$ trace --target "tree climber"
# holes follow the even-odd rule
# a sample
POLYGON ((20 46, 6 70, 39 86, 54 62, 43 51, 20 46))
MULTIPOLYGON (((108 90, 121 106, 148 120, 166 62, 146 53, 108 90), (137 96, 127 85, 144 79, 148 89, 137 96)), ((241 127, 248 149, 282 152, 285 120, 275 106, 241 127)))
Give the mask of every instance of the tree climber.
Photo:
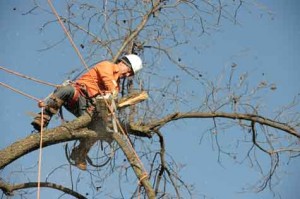
MULTIPOLYGON (((86 113, 92 114, 95 105, 93 104, 95 97, 99 96, 116 98, 119 92, 119 83, 120 79, 135 75, 138 71, 142 69, 142 61, 140 57, 134 54, 124 55, 116 64, 109 61, 103 61, 97 64, 87 72, 80 77, 75 82, 71 82, 56 89, 46 102, 45 104, 39 104, 39 106, 44 106, 43 117, 43 128, 47 127, 53 115, 57 113, 63 105, 68 110, 77 117, 78 117, 86 113)), ((31 124, 35 130, 40 131, 41 127, 41 112, 34 119, 31 124)), ((85 158, 80 160, 75 160, 75 164, 82 164, 81 169, 86 170, 86 165, 85 158)))

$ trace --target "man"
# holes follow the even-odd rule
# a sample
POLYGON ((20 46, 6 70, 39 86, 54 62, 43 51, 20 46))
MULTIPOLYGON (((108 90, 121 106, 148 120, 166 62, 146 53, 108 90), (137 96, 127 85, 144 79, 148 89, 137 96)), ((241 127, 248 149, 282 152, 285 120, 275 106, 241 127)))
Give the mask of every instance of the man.
MULTIPOLYGON (((123 56, 116 64, 108 61, 103 61, 97 64, 73 83, 62 86, 56 89, 46 102, 44 110, 43 115, 43 128, 48 126, 52 116, 58 112, 63 105, 68 110, 77 117, 82 115, 87 112, 92 114, 93 106, 93 99, 98 96, 104 96, 111 95, 116 97, 119 91, 119 82, 121 78, 125 78, 136 74, 140 70, 142 69, 142 61, 140 57, 133 54, 123 56)), ((41 112, 34 119, 31 125, 39 132, 41 128, 41 112)), ((71 159, 75 159, 75 163, 80 165, 79 168, 85 170, 86 166, 85 157, 78 159, 71 155, 71 159)))

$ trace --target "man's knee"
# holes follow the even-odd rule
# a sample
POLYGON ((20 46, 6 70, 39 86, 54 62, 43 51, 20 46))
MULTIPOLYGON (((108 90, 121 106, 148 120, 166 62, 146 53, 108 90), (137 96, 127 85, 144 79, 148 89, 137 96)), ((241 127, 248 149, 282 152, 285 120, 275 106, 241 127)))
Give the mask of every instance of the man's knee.
POLYGON ((54 94, 59 98, 65 101, 66 101, 73 97, 73 96, 75 92, 75 90, 73 86, 71 85, 65 85, 67 86, 62 86, 55 90, 54 94))

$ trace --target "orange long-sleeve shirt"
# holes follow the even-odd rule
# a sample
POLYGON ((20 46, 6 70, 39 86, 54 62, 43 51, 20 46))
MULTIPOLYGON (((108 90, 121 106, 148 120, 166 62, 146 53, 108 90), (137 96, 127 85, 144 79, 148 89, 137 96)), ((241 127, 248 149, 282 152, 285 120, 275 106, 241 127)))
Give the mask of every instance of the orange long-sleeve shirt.
POLYGON ((76 83, 83 84, 86 86, 90 97, 92 97, 100 93, 112 93, 117 91, 118 93, 119 89, 119 81, 121 74, 118 65, 108 61, 102 61, 94 66, 94 67, 80 77, 76 82, 76 83))

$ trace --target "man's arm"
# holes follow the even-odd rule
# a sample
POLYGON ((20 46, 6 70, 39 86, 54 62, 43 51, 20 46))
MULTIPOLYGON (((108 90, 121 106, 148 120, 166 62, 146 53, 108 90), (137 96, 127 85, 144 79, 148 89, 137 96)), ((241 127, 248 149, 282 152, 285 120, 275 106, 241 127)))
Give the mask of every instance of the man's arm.
POLYGON ((114 73, 113 66, 110 62, 105 62, 98 67, 97 66, 97 71, 100 75, 101 79, 100 85, 101 83, 105 88, 105 92, 108 93, 118 93, 119 89, 119 86, 117 82, 114 77, 114 73))

